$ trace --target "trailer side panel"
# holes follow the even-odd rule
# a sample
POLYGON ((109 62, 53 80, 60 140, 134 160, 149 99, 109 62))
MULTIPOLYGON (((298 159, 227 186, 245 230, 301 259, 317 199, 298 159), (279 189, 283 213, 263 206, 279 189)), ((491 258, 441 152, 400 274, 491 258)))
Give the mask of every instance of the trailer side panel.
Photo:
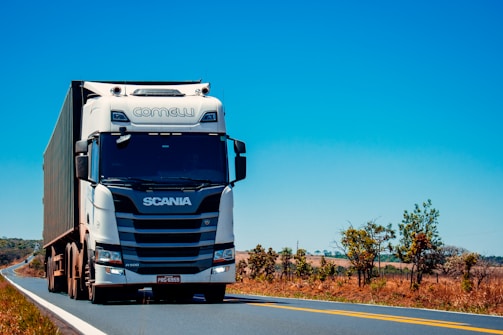
POLYGON ((73 81, 64 102, 56 125, 44 155, 44 220, 43 237, 45 246, 51 244, 64 235, 78 227, 78 183, 75 177, 74 160, 74 144, 80 137, 81 109, 82 103, 80 81, 73 81))

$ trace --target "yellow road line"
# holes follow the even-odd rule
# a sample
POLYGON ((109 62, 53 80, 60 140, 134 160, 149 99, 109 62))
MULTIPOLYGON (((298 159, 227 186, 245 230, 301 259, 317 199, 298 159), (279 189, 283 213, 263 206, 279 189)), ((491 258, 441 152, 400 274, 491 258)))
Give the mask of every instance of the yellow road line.
POLYGON ((473 327, 463 323, 451 322, 444 321, 405 317, 382 314, 367 313, 338 310, 326 310, 307 308, 303 308, 290 306, 286 306, 270 303, 249 303, 249 305, 264 307, 274 308, 298 311, 336 315, 380 320, 403 323, 422 325, 436 327, 455 329, 470 331, 474 332, 503 335, 503 330, 490 329, 484 328, 473 327))

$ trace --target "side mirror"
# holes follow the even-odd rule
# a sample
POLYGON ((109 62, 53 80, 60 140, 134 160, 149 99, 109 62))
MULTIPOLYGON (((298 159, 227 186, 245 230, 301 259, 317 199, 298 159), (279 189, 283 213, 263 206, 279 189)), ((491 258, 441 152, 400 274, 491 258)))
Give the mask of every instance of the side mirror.
POLYGON ((234 181, 239 181, 245 179, 246 177, 246 157, 237 155, 235 158, 235 174, 236 180, 234 181))
POLYGON ((79 140, 81 141, 77 141, 75 145, 75 153, 78 154, 87 154, 88 152, 88 141, 86 140, 79 140))
POLYGON ((234 140, 234 151, 237 155, 246 153, 246 147, 244 142, 238 140, 234 140))
POLYGON ((240 155, 246 153, 246 146, 244 142, 238 140, 234 140, 234 151, 236 155, 235 160, 235 176, 236 180, 234 181, 239 181, 245 179, 246 177, 246 157, 240 155))
MULTIPOLYGON (((81 156, 76 156, 75 159, 76 177, 80 180, 88 181, 89 169, 88 165, 89 163, 89 159, 87 155, 79 155, 81 156)), ((87 149, 87 144, 86 147, 87 149)))
POLYGON ((242 180, 246 178, 246 157, 240 155, 246 153, 246 146, 244 142, 228 137, 226 138, 232 140, 234 149, 235 157, 234 163, 235 175, 235 179, 229 183, 233 186, 235 182, 242 180))

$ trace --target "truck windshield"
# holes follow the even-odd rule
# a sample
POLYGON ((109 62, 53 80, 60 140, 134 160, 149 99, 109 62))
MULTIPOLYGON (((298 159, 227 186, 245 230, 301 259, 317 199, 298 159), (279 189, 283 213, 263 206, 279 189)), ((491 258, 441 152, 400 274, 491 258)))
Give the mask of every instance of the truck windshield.
POLYGON ((121 135, 104 133, 100 138, 100 177, 103 182, 125 180, 166 184, 184 185, 223 184, 228 183, 226 136, 194 133, 186 134, 164 134, 130 133, 130 137, 123 141, 117 141, 121 135))

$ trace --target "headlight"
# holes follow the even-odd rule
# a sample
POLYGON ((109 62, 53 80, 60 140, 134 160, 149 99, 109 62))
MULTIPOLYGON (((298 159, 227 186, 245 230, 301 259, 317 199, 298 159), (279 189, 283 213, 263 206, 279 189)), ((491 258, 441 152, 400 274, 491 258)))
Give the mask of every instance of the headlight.
POLYGON ((215 251, 213 261, 215 263, 230 261, 234 260, 235 256, 234 248, 228 248, 230 249, 219 250, 215 251))
POLYGON ((95 254, 95 259, 97 263, 115 265, 123 265, 121 252, 117 251, 113 251, 102 249, 96 249, 95 254))

